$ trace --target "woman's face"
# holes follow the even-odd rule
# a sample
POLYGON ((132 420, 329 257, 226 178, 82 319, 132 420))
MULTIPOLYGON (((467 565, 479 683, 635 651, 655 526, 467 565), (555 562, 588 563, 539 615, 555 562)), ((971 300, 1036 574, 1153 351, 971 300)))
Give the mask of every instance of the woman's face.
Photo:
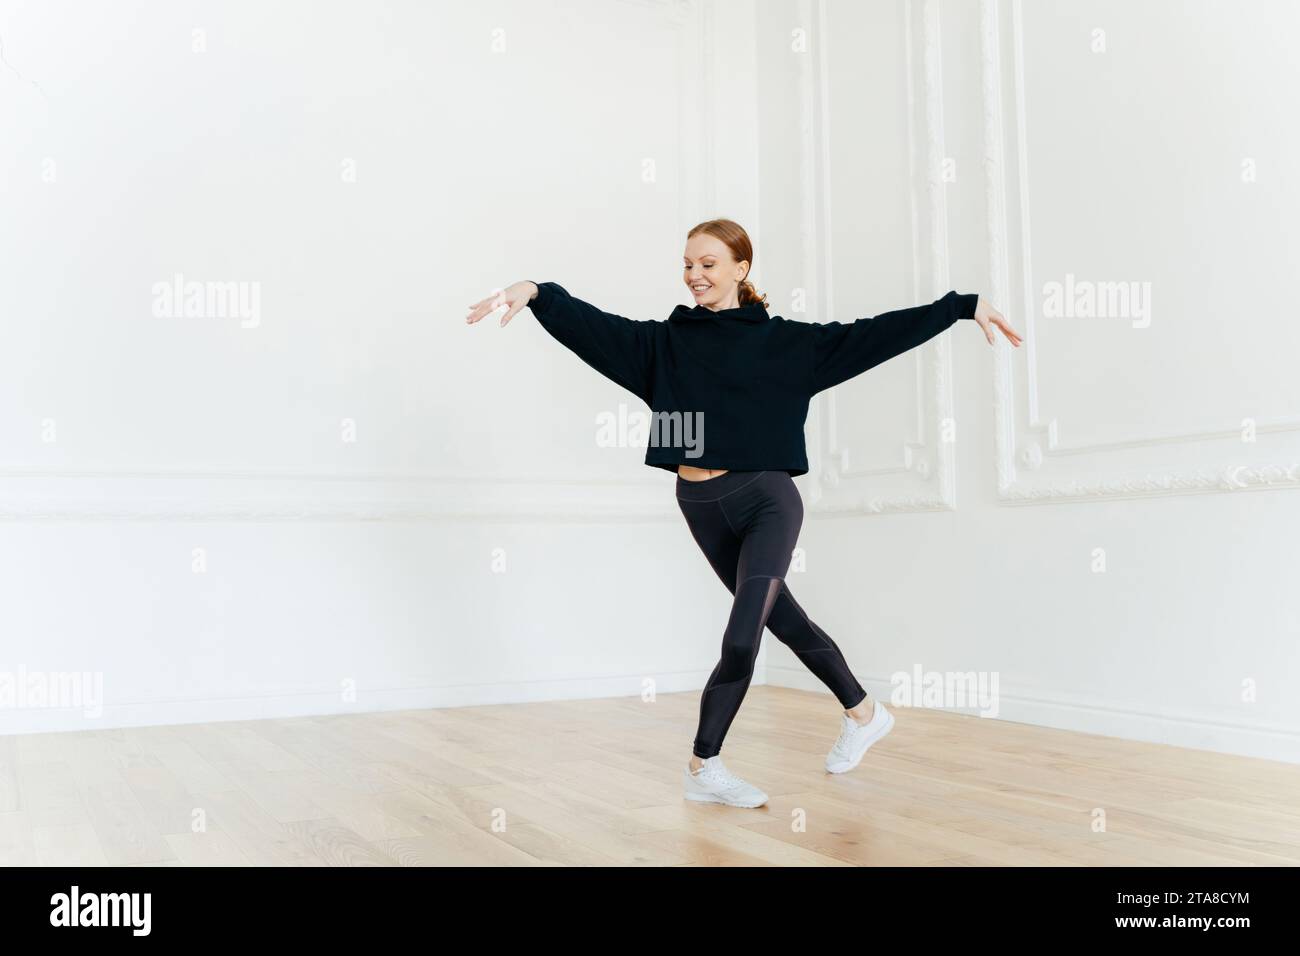
POLYGON ((727 245, 716 237, 705 233, 700 233, 688 239, 684 254, 684 282, 690 290, 696 304, 713 309, 736 307, 739 302, 738 284, 747 275, 748 262, 736 262, 727 245))

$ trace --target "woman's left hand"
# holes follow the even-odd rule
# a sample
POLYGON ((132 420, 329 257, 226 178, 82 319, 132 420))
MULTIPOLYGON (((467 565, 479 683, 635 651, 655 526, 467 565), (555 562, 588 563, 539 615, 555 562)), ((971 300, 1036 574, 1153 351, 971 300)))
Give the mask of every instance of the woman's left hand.
POLYGON ((995 339, 992 328, 996 327, 1001 330, 1014 347, 1018 347, 1022 340, 1018 332, 1010 326, 1005 317, 990 305, 981 297, 978 301, 974 317, 983 330, 990 345, 994 345, 995 339))

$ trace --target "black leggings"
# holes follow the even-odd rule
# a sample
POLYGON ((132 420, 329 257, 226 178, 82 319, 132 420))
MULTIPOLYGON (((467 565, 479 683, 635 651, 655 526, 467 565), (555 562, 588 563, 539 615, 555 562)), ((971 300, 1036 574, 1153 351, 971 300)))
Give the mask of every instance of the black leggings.
POLYGON ((835 695, 846 711, 863 702, 867 695, 852 674, 839 648, 803 611, 784 582, 803 519, 803 502, 791 476, 783 471, 763 471, 733 471, 701 481, 676 480, 676 496, 691 533, 720 578, 734 596, 730 616, 723 636, 721 656, 702 693, 699 723, 693 746, 694 755, 705 759, 716 755, 748 689, 765 624, 835 695))

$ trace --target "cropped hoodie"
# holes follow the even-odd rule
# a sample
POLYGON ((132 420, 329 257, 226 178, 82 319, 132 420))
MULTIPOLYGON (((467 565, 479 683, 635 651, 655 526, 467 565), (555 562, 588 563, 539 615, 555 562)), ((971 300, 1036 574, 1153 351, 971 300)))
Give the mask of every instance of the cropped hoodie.
POLYGON ((677 304, 666 320, 636 320, 602 311, 550 281, 535 283, 539 291, 528 306, 544 329, 592 368, 646 402, 652 412, 645 464, 675 472, 679 465, 728 470, 781 470, 795 477, 808 473, 804 428, 811 397, 929 340, 961 319, 973 319, 979 296, 951 291, 932 303, 847 322, 812 323, 769 314, 761 303, 719 310, 677 304))

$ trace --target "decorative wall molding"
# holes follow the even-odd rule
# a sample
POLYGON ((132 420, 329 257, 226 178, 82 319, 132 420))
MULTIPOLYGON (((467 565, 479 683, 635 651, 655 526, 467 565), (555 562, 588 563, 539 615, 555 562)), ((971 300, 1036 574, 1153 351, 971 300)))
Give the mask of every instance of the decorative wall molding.
MULTIPOLYGON (((831 292, 829 285, 829 267, 818 269, 820 247, 816 199, 819 188, 819 164, 815 150, 817 139, 815 77, 810 55, 798 58, 800 99, 799 120, 800 164, 799 248, 802 252, 802 270, 808 307, 825 314, 831 292), (807 277, 816 277, 817 281, 808 284, 807 277)), ((808 513, 824 509, 826 470, 824 460, 827 453, 823 436, 825 416, 830 413, 823 393, 811 399, 806 428, 806 441, 808 456, 808 513)), ((812 13, 812 0, 800 0, 798 7, 800 23, 811 24, 814 20, 812 13)), ((819 51, 821 37, 817 36, 814 41, 819 51)))
MULTIPOLYGON (((956 465, 953 444, 939 440, 942 421, 953 416, 953 379, 950 339, 945 333, 918 349, 913 357, 917 402, 913 437, 901 442, 901 464, 869 468, 854 466, 852 450, 840 439, 837 388, 815 395, 809 412, 816 440, 810 443, 811 512, 833 515, 949 510, 956 508, 956 465), (881 478, 912 475, 908 484, 926 489, 921 491, 880 492, 881 478)), ((912 190, 913 290, 917 301, 937 299, 948 288, 949 262, 946 193, 941 171, 945 152, 942 86, 940 5, 938 0, 904 1, 909 160, 914 177, 912 190), (918 213, 916 181, 924 184, 924 226, 918 213), (925 128, 924 156, 918 156, 916 126, 925 128), (918 69, 921 76, 922 97, 918 105, 915 91, 918 69), (918 58, 915 39, 918 31, 922 41, 918 58), (923 242, 929 255, 923 260, 920 252, 923 242)), ((829 115, 829 65, 823 38, 829 35, 826 0, 816 0, 815 65, 806 56, 802 62, 804 167, 802 236, 805 275, 816 276, 813 307, 825 317, 835 316, 832 264, 829 115)), ((814 20, 808 0, 800 7, 808 23, 814 20)))
POLYGON ((1063 480, 1041 487, 1014 485, 1003 492, 1002 499, 1009 502, 1022 503, 1050 500, 1087 500, 1101 498, 1122 498, 1288 488, 1300 486, 1300 460, 1288 465, 1264 465, 1260 466, 1230 465, 1218 471, 1182 472, 1174 474, 1155 474, 1089 482, 1073 480, 1063 480))
MULTIPOLYGON (((1060 423, 1053 417, 1041 418, 1037 392, 1038 356, 1036 345, 1037 298, 1033 279, 1021 0, 1010 0, 1010 17, 1005 16, 1005 0, 980 0, 984 157, 991 296, 1025 321, 1024 369, 1013 362, 1017 351, 998 336, 994 378, 998 495, 1005 503, 1032 503, 1300 487, 1300 467, 1276 460, 1290 458, 1300 463, 1300 445, 1263 449, 1265 442, 1242 443, 1239 429, 1220 424, 1202 429, 1091 443, 1065 443, 1060 438, 1060 423), (1010 131, 1004 118, 1009 107, 1014 116, 1010 131), (1010 73, 1010 90, 1003 78, 1010 73)), ((1300 431, 1300 421, 1288 419, 1258 424, 1256 435, 1277 438, 1300 431)))

